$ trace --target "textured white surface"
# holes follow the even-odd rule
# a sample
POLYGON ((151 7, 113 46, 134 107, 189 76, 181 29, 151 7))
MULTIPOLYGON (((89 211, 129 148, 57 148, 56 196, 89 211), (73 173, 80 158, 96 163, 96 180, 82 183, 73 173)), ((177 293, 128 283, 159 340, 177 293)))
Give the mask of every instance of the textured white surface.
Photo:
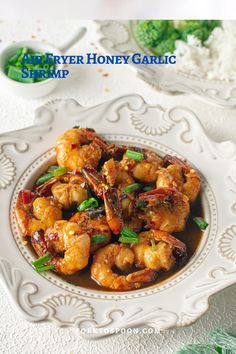
MULTIPOLYGON (((43 324, 30 324, 18 317, 6 298, 4 291, 0 288, 0 353, 7 353, 93 353, 153 353, 170 354, 187 342, 204 339, 208 330, 222 326, 226 329, 236 330, 236 288, 232 287, 217 295, 212 299, 210 311, 196 323, 188 328, 169 331, 162 334, 124 334, 95 342, 86 341, 80 338, 75 330, 57 328, 51 325, 43 324)), ((227 139, 236 140, 236 112, 208 105, 185 96, 178 96, 172 97, 155 92, 147 85, 137 79, 134 72, 127 67, 112 66, 100 67, 88 66, 71 66, 71 76, 65 81, 61 82, 56 91, 46 98, 33 101, 25 101, 5 92, 4 87, 0 85, 0 133, 6 131, 24 127, 32 124, 34 109, 43 103, 56 98, 74 98, 84 105, 93 105, 126 93, 132 93, 136 92, 143 95, 146 100, 151 103, 161 102, 163 106, 167 100, 176 103, 191 107, 199 116, 208 133, 216 140, 223 140, 227 139)), ((99 51, 96 47, 96 35, 94 23, 88 22, 67 21, 47 22, 37 21, 33 22, 16 22, 12 23, 0 22, 0 44, 1 48, 13 41, 29 39, 45 40, 58 45, 63 44, 63 39, 68 38, 79 25, 86 24, 89 30, 87 35, 80 44, 76 45, 70 52, 74 54, 99 51)))

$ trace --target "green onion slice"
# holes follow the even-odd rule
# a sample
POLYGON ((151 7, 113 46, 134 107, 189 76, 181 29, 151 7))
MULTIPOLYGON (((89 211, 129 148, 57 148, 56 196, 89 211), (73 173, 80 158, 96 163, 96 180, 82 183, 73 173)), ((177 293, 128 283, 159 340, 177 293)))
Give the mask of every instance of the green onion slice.
POLYGON ((121 232, 121 235, 126 237, 137 238, 139 237, 138 234, 128 227, 124 227, 121 232))
POLYGON ((97 208, 99 206, 98 202, 95 198, 91 197, 93 198, 90 198, 84 201, 78 206, 77 210, 79 211, 83 211, 89 208, 97 208))
POLYGON ((54 176, 59 176, 63 175, 67 173, 67 167, 60 167, 55 169, 50 173, 54 176))
POLYGON ((36 181, 36 185, 38 185, 42 184, 47 181, 54 177, 63 175, 67 173, 67 167, 50 166, 48 169, 47 173, 41 177, 36 181))
POLYGON ((144 192, 152 190, 154 188, 150 186, 145 186, 143 189, 143 191, 146 191, 144 192))
POLYGON ((199 217, 194 217, 193 219, 198 226, 201 230, 205 230, 208 226, 209 225, 203 218, 199 217))
POLYGON ((136 203, 136 207, 141 208, 143 208, 147 206, 149 204, 145 201, 141 200, 137 200, 136 203))
POLYGON ((141 188, 141 185, 138 183, 132 183, 134 184, 129 185, 126 187, 125 187, 123 191, 126 193, 130 193, 135 191, 141 188))
POLYGON ((133 243, 137 243, 139 242, 139 238, 134 238, 122 236, 118 239, 119 242, 124 243, 129 243, 129 244, 133 243))
POLYGON ((53 177, 51 173, 48 173, 46 174, 41 177, 36 181, 36 185, 39 185, 44 183, 49 180, 53 177))
POLYGON ((144 154, 142 154, 142 153, 131 150, 127 150, 126 152, 126 156, 131 159, 138 161, 140 161, 144 159, 144 154))
POLYGON ((42 272, 53 269, 55 268, 55 264, 51 264, 47 266, 38 267, 37 266, 36 271, 40 273, 41 272, 42 272))
POLYGON ((50 261, 53 257, 50 253, 46 253, 46 254, 42 256, 36 260, 32 262, 32 264, 37 272, 42 272, 47 270, 52 269, 55 267, 55 264, 53 264, 45 266, 46 263, 50 261))
POLYGON ((22 48, 18 48, 14 55, 11 56, 7 61, 5 65, 5 71, 8 77, 13 80, 24 83, 32 83, 40 81, 47 79, 48 78, 37 78, 39 77, 32 78, 28 77, 24 78, 22 76, 22 69, 26 69, 25 68, 33 70, 46 70, 55 68, 53 62, 49 64, 46 61, 46 55, 42 53, 34 52, 28 48, 24 47, 22 48), (23 60, 24 54, 28 54, 29 63, 27 60, 23 60), (36 56, 38 61, 35 60, 36 56))
POLYGON ((57 165, 52 165, 48 167, 47 173, 50 173, 59 168, 59 166, 57 165))
POLYGON ((119 242, 124 243, 138 243, 139 241, 139 235, 131 229, 127 227, 126 227, 122 229, 120 239, 119 237, 119 242))
POLYGON ((91 238, 92 245, 93 244, 99 244, 105 242, 107 239, 106 235, 102 234, 95 234, 97 235, 93 235, 91 238))

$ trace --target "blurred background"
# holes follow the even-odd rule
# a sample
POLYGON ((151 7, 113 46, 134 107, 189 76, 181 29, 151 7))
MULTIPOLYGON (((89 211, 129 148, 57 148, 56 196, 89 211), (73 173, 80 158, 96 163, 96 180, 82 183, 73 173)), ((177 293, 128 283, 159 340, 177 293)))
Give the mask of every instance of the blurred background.
POLYGON ((236 4, 234 0, 226 0, 222 2, 221 0, 200 0, 196 1, 192 0, 127 0, 71 0, 67 2, 60 0, 43 0, 39 1, 23 0, 10 0, 6 1, 1 1, 0 8, 0 14, 1 18, 24 19, 48 18, 61 19, 69 18, 74 19, 129 19, 144 18, 175 19, 198 18, 219 18, 232 19, 236 18, 236 4))

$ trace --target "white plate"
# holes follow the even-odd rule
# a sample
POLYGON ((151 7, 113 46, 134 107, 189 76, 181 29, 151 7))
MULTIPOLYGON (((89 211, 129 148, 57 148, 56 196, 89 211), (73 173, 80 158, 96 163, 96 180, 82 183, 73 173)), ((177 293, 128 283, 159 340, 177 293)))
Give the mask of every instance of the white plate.
POLYGON ((143 324, 162 329, 188 325, 200 317, 208 308, 208 299, 212 295, 235 282, 236 274, 236 202, 235 198, 236 186, 236 144, 230 142, 216 143, 207 137, 195 114, 188 109, 180 106, 164 107, 159 103, 153 106, 149 105, 139 95, 128 95, 91 108, 84 108, 73 100, 56 100, 36 110, 34 126, 0 135, 0 199, 1 219, 0 278, 16 308, 26 319, 33 322, 44 321, 52 321, 61 326, 74 326, 81 329, 85 327, 93 328, 94 333, 82 333, 89 338, 98 338, 113 332, 111 328, 135 327, 143 324), (90 290, 66 283, 58 276, 50 272, 43 274, 36 273, 30 263, 35 257, 22 242, 13 211, 18 191, 31 185, 41 173, 47 163, 54 155, 53 143, 58 135, 76 124, 91 127, 111 141, 141 145, 146 146, 163 154, 173 153, 188 159, 202 173, 204 213, 209 225, 195 254, 181 271, 161 284, 135 291, 119 293, 90 290))
MULTIPOLYGON (((137 71, 138 77, 148 83, 154 88, 158 90, 162 90, 170 94, 174 95, 182 93, 193 95, 205 101, 222 106, 234 108, 236 107, 236 83, 234 82, 229 83, 221 81, 212 81, 203 79, 199 79, 190 75, 178 73, 170 69, 165 68, 160 65, 136 65, 131 63, 130 65, 137 71)), ((137 21, 96 21, 98 27, 99 43, 107 53, 114 55, 127 55, 135 53, 152 54, 149 50, 141 46, 137 41, 134 34, 137 25, 137 21)))

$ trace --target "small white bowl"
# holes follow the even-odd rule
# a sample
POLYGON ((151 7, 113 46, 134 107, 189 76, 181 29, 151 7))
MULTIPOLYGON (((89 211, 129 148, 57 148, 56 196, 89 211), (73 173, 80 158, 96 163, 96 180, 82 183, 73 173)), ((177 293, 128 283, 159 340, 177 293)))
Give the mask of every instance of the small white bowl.
MULTIPOLYGON (((39 82, 33 83, 24 83, 13 80, 9 78, 6 74, 4 69, 8 59, 16 53, 17 49, 24 47, 29 48, 34 51, 43 53, 47 52, 56 55, 61 55, 66 52, 69 48, 83 37, 87 30, 83 27, 76 32, 70 40, 61 47, 56 47, 50 44, 38 41, 26 41, 18 42, 6 47, 0 54, 0 78, 4 86, 13 93, 24 98, 28 99, 32 99, 41 97, 46 95, 53 91, 60 81, 60 79, 56 78, 50 78, 39 82)), ((55 66, 56 70, 61 70, 64 66, 61 64, 55 66)))

